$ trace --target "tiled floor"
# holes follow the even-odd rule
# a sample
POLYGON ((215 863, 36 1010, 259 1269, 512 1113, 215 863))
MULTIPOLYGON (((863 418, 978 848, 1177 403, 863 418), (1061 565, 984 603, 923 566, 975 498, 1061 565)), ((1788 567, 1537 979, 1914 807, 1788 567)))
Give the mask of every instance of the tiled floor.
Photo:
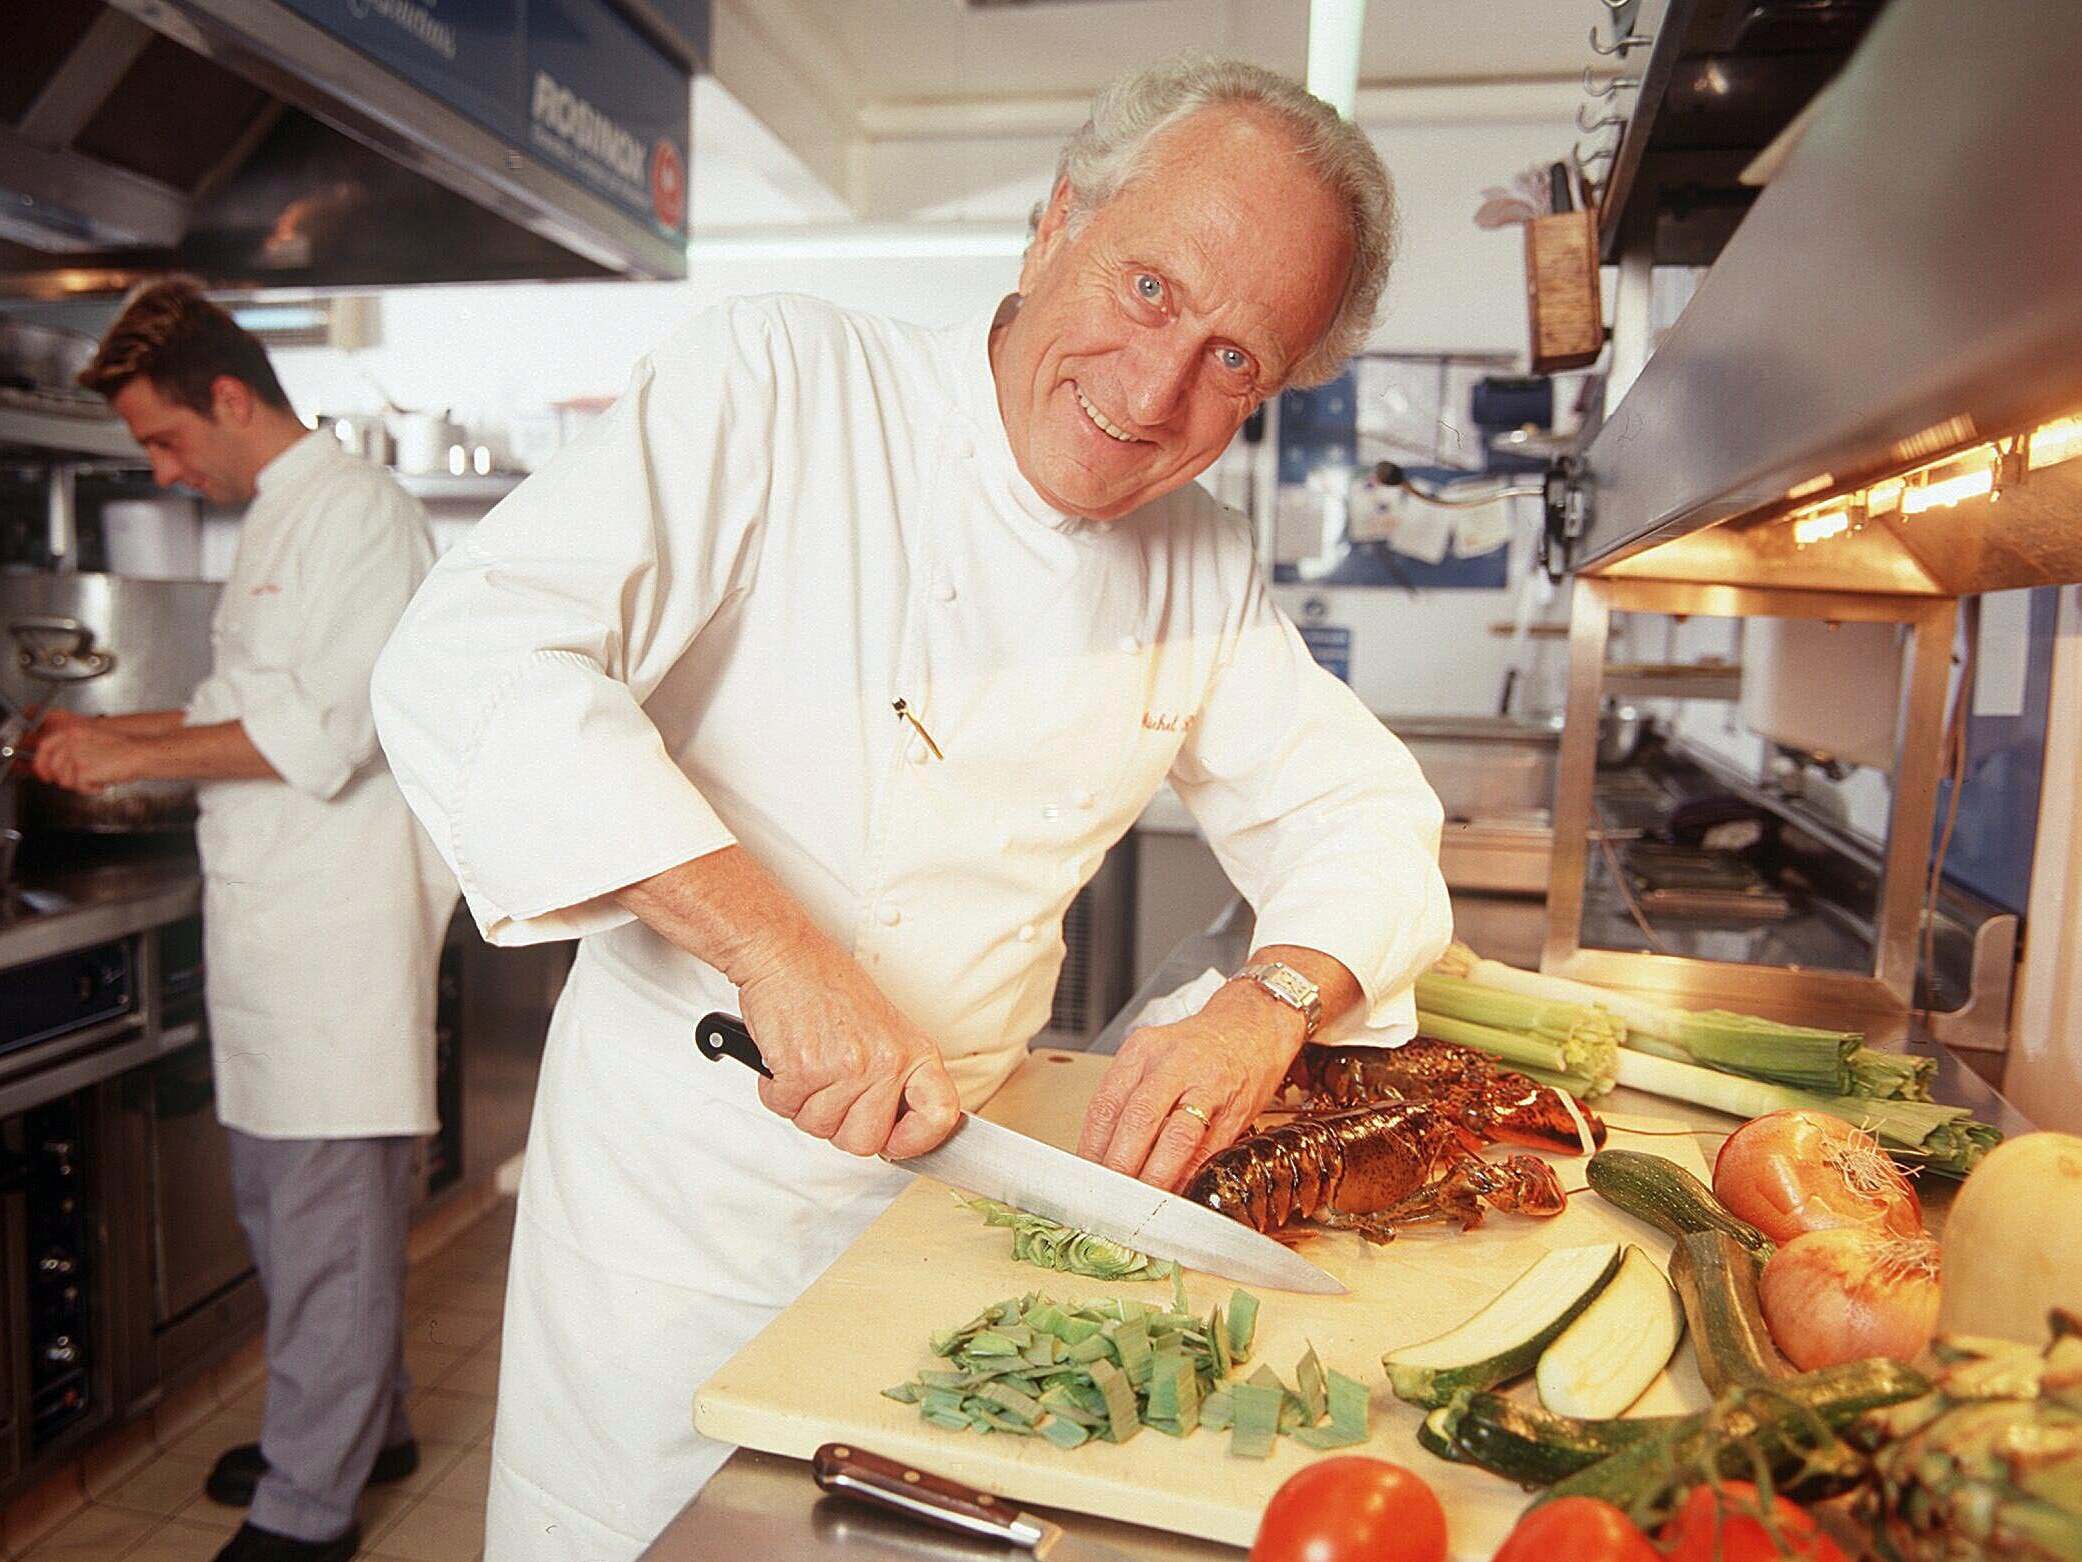
MULTIPOLYGON (((373 1562, 478 1562, 484 1551, 484 1517, 500 1326, 514 1204, 507 1199, 409 1276, 407 1301, 407 1359, 415 1386, 410 1408, 423 1459, 419 1471, 402 1483, 370 1489, 361 1502, 362 1556, 373 1562)), ((209 1465, 225 1447, 257 1438, 264 1392, 257 1386, 177 1439, 26 1552, 20 1562, 210 1562, 244 1517, 243 1511, 219 1506, 201 1494, 209 1465)))

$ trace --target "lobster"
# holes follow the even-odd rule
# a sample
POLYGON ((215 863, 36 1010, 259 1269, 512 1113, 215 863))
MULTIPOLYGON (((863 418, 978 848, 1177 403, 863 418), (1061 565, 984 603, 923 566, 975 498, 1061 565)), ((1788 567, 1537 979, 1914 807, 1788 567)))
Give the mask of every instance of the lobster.
POLYGON ((1302 1048, 1282 1086, 1300 1093, 1302 1112, 1314 1114, 1398 1100, 1422 1101, 1443 1107, 1483 1141, 1500 1141, 1562 1153, 1578 1153, 1583 1146, 1576 1119, 1579 1113, 1595 1147, 1604 1145, 1605 1124, 1586 1108, 1573 1110, 1557 1090, 1502 1067, 1481 1051, 1422 1037, 1397 1048, 1334 1046, 1302 1048))
POLYGON ((1210 1157, 1188 1183, 1184 1196, 1270 1235, 1301 1221, 1358 1233, 1374 1242, 1388 1242, 1402 1225, 1425 1220, 1456 1219, 1464 1230, 1480 1224, 1484 1206, 1543 1217, 1560 1213, 1567 1202, 1551 1167, 1532 1155, 1512 1155, 1497 1163, 1479 1159, 1483 1136, 1434 1103, 1398 1101, 1327 1115, 1307 1116, 1248 1136, 1210 1157))

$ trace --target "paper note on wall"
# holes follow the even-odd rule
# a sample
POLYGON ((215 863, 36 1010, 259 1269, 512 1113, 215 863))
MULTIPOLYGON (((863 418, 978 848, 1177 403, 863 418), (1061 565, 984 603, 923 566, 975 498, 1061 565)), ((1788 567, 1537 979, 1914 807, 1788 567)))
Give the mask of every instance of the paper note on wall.
POLYGON ((2029 666, 2031 594, 2027 589, 1986 594, 1981 600, 1979 637, 1976 653, 1973 711, 1979 717, 2015 717, 2023 712, 2029 666))

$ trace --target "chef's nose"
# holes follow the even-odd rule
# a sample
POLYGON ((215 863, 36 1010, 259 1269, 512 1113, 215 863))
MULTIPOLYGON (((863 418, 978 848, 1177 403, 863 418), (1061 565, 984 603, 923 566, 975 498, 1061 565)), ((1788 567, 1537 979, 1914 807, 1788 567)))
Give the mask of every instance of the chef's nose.
POLYGON ((155 453, 150 456, 154 481, 158 486, 168 488, 174 487, 184 479, 184 473, 179 463, 171 457, 155 453))
POLYGON ((1128 360, 1121 382, 1126 402, 1123 410, 1140 428, 1155 428, 1170 420, 1187 394, 1199 357, 1199 347, 1176 325, 1142 330, 1127 351, 1128 360))

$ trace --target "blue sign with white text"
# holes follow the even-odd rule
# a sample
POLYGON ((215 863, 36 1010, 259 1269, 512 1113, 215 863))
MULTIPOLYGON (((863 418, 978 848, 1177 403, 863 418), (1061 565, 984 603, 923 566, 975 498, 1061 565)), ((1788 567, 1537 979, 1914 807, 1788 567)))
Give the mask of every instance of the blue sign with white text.
MULTIPOLYGON (((288 7, 540 162, 672 238, 685 237, 692 82, 686 71, 607 0, 282 0, 288 7)), ((670 24, 705 43, 706 0, 674 0, 657 8, 670 24)))

